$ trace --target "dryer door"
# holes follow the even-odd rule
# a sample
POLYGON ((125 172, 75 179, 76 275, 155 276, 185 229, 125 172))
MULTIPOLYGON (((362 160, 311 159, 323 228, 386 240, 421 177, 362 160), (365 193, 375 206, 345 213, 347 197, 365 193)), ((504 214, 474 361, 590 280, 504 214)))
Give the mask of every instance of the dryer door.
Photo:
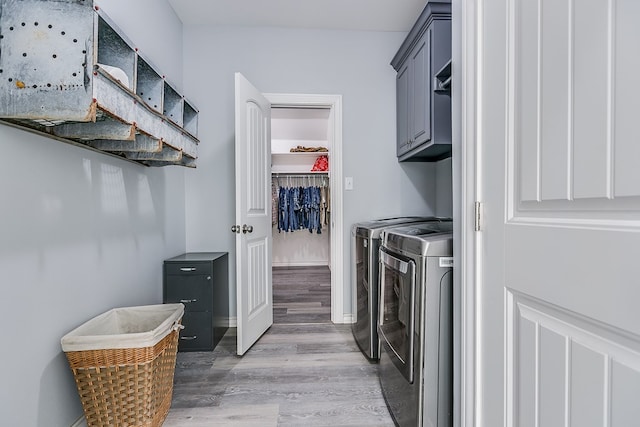
POLYGON ((380 248, 380 294, 379 331, 382 347, 388 353, 394 364, 402 374, 412 384, 414 380, 414 347, 417 338, 415 334, 415 300, 416 266, 414 261, 409 258, 400 255, 387 252, 386 248, 380 248))
POLYGON ((352 324, 352 331, 355 339, 358 345, 365 356, 369 358, 377 358, 377 332, 374 328, 377 320, 377 307, 374 310, 373 304, 377 302, 377 297, 371 293, 377 289, 377 274, 376 277, 376 283, 370 283, 371 271, 370 259, 371 247, 374 241, 358 233, 354 235, 354 257, 355 281, 354 285, 357 311, 357 315, 356 322, 352 324), (372 339, 374 332, 376 339, 372 339))

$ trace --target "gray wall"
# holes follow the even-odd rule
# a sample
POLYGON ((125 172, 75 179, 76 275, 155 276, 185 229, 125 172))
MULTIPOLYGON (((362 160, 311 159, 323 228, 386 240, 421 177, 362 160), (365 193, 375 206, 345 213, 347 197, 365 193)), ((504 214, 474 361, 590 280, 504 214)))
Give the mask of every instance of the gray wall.
MULTIPOLYGON (((3 340, 0 360, 0 424, 8 426, 68 427, 83 414, 71 373, 60 345, 60 338, 73 328, 112 307, 161 303, 162 259, 185 251, 184 210, 184 169, 179 167, 149 168, 0 125, 0 150, 3 156, 0 179, 0 275, 2 284, 3 340)), ((167 3, 154 0, 105 0, 101 6, 152 61, 176 83, 182 80, 181 52, 182 42, 182 25, 167 3)))
MULTIPOLYGON (((230 251, 231 313, 235 316, 235 263, 234 235, 230 231, 234 216, 235 197, 234 168, 234 72, 241 72, 262 92, 273 93, 341 94, 343 98, 343 175, 354 177, 354 191, 344 191, 344 280, 348 285, 350 274, 350 227, 353 223, 380 217, 400 215, 431 214, 436 213, 436 165, 424 163, 398 164, 395 155, 395 73, 389 63, 404 38, 405 33, 330 31, 270 28, 222 27, 184 27, 184 81, 186 90, 200 109, 200 139, 198 169, 186 171, 187 247, 190 251, 230 251)), ((345 286, 344 311, 351 313, 351 296, 349 286, 345 286)))
POLYGON ((437 185, 436 190, 436 215, 443 217, 453 218, 453 212, 452 181, 452 158, 447 158, 436 163, 436 181, 437 185))

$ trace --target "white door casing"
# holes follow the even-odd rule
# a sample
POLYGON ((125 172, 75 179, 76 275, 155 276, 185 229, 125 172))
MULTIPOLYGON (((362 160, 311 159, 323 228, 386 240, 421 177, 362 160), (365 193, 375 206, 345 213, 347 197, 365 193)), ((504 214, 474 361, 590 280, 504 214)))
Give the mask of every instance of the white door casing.
POLYGON ((271 273, 272 253, 270 156, 271 144, 270 130, 271 122, 270 116, 271 108, 269 101, 240 73, 235 73, 235 117, 236 223, 236 233, 237 321, 237 354, 242 355, 252 346, 273 323, 272 277, 271 273))
POLYGON ((271 103, 272 107, 305 108, 330 108, 328 137, 330 149, 330 168, 329 179, 331 204, 330 256, 331 280, 331 322, 336 323, 352 323, 355 311, 345 312, 344 305, 344 275, 343 248, 344 240, 342 184, 343 175, 342 168, 342 96, 327 94, 301 94, 265 93, 264 95, 271 103))
MULTIPOLYGON (((465 343, 476 347, 463 349, 463 362, 472 361, 473 393, 464 393, 475 401, 465 403, 464 413, 473 412, 473 425, 480 427, 511 426, 634 426, 640 418, 640 310, 636 309, 640 296, 640 263, 634 258, 640 243, 640 147, 636 122, 640 113, 640 50, 636 47, 640 36, 640 2, 633 0, 485 0, 480 3, 464 0, 463 7, 475 11, 476 37, 463 38, 463 58, 470 63, 477 59, 476 80, 464 82, 464 90, 472 92, 467 98, 475 100, 474 114, 463 118, 463 130, 477 139, 463 138, 463 144, 476 144, 478 163, 467 157, 465 169, 477 168, 477 195, 483 203, 476 281, 466 270, 462 286, 474 286, 464 301, 465 316, 473 316, 476 328, 466 331, 465 343)), ((471 198, 462 201, 470 209, 471 198)), ((464 425, 471 424, 463 414, 464 425)))
POLYGON ((478 249, 481 233, 475 233, 474 202, 478 200, 477 191, 479 175, 476 171, 477 154, 476 145, 477 122, 476 117, 476 82, 480 74, 477 68, 477 27, 479 3, 475 0, 452 0, 452 62, 453 66, 452 83, 452 157, 454 240, 454 306, 453 310, 454 322, 454 394, 453 421, 455 427, 475 427, 476 411, 475 391, 476 387, 476 309, 476 279, 481 272, 481 253, 478 249))

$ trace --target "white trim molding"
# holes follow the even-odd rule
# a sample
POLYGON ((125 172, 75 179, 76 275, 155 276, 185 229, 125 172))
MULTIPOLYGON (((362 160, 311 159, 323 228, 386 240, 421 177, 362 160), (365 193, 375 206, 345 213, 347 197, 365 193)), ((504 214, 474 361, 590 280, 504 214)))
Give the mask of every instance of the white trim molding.
POLYGON ((478 323, 477 293, 480 286, 482 260, 481 256, 482 232, 475 232, 474 206, 476 202, 482 201, 480 191, 480 148, 478 144, 479 127, 478 118, 478 103, 480 99, 478 80, 481 76, 478 59, 482 43, 480 11, 483 3, 475 0, 452 0, 452 59, 453 68, 452 96, 453 146, 454 242, 454 256, 458 268, 453 271, 458 294, 454 296, 458 309, 454 314, 456 317, 454 359, 456 366, 454 377, 454 427, 477 427, 480 419, 477 388, 479 383, 478 334, 478 323))
POLYGON ((330 108, 329 123, 329 131, 328 135, 331 149, 330 160, 330 172, 329 177, 331 192, 331 255, 330 259, 331 277, 331 319, 333 323, 350 323, 347 319, 352 313, 344 313, 344 259, 343 255, 344 249, 344 243, 342 171, 342 95, 306 94, 286 94, 265 93, 263 94, 270 102, 273 107, 330 108))
POLYGON ((237 316, 232 316, 234 317, 229 317, 229 328, 237 328, 237 316))

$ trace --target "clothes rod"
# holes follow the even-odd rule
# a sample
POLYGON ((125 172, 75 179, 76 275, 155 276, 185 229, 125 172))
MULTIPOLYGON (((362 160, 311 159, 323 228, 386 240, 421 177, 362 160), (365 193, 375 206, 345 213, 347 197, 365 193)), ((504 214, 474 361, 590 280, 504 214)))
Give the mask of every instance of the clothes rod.
POLYGON ((272 172, 272 177, 277 177, 281 176, 288 177, 298 177, 305 178, 318 176, 319 177, 326 177, 328 176, 328 172, 318 172, 302 173, 298 173, 276 172, 272 172))

